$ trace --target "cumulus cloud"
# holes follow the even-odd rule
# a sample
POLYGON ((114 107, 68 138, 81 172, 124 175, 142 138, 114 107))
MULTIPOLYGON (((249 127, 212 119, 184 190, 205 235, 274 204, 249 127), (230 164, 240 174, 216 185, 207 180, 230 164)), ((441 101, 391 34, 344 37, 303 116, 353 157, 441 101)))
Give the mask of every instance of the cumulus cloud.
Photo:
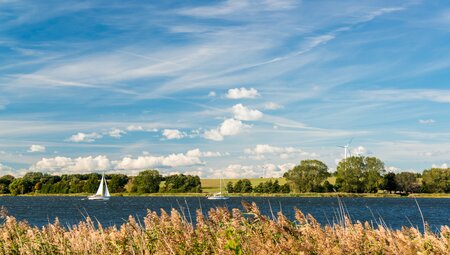
POLYGON ((191 156, 180 153, 176 154, 171 154, 167 156, 140 156, 136 158, 129 157, 125 157, 118 161, 114 161, 116 169, 131 170, 151 168, 160 167, 174 167, 189 166, 200 165, 205 164, 197 157, 191 156))
POLYGON ((242 88, 237 88, 229 89, 227 94, 226 95, 227 98, 232 99, 253 98, 255 98, 259 96, 259 94, 257 90, 253 88, 247 89, 248 88, 240 87, 242 88))
POLYGON ((215 141, 222 141, 224 138, 222 134, 220 133, 219 129, 210 129, 212 130, 207 130, 203 135, 204 138, 215 141))
POLYGON ((126 134, 126 132, 120 129, 116 128, 115 128, 113 129, 112 129, 108 132, 106 133, 110 136, 114 138, 118 138, 122 137, 122 135, 126 134))
POLYGON ((164 137, 169 140, 176 139, 180 139, 186 136, 186 134, 177 129, 164 129, 162 134, 163 134, 164 137))
POLYGON ((84 133, 80 132, 76 134, 71 136, 68 140, 72 142, 93 142, 97 139, 103 138, 101 137, 103 136, 94 132, 90 133, 84 133))
POLYGON ((230 164, 225 168, 212 171, 212 177, 220 178, 218 177, 227 178, 260 178, 258 177, 275 178, 282 177, 283 174, 290 169, 295 165, 291 163, 280 165, 271 164, 253 165, 230 164))
POLYGON ((310 153, 306 152, 299 148, 291 147, 281 147, 273 146, 266 144, 259 144, 252 148, 248 148, 244 150, 245 153, 250 155, 254 159, 263 159, 265 154, 266 155, 278 155, 280 158, 285 159, 301 156, 315 157, 319 156, 315 153, 310 153))
POLYGON ((132 132, 139 131, 144 131, 144 128, 142 126, 138 125, 130 125, 126 128, 128 132, 129 131, 132 132))
POLYGON ((445 169, 449 168, 447 163, 444 163, 440 165, 434 164, 433 163, 432 168, 440 168, 445 169))
POLYGON ((284 107, 276 103, 272 102, 269 102, 265 104, 264 107, 265 109, 270 110, 275 110, 283 108, 284 107))
POLYGON ((420 119, 419 122, 421 124, 426 125, 435 123, 435 120, 431 119, 428 119, 424 120, 420 119))
POLYGON ((224 120, 218 128, 205 131, 203 135, 204 138, 211 140, 217 141, 221 141, 223 140, 225 136, 231 136, 239 134, 240 132, 246 128, 248 128, 251 126, 242 123, 240 120, 236 120, 236 119, 231 118, 224 120))
POLYGON ((366 153, 367 153, 367 149, 366 148, 362 146, 358 146, 358 147, 352 149, 351 153, 353 154, 351 155, 362 155, 366 153))
POLYGON ((211 91, 208 93, 208 97, 216 97, 217 95, 215 91, 211 91))
POLYGON ((46 147, 41 145, 31 145, 28 150, 28 152, 44 152, 46 151, 46 147))
POLYGON ((245 120, 249 121, 253 120, 257 120, 263 117, 263 113, 257 110, 250 109, 241 104, 237 104, 232 107, 232 111, 234 115, 234 118, 240 120, 245 120))
POLYGON ((107 170, 111 169, 111 165, 110 161, 105 155, 100 155, 95 157, 91 156, 83 157, 72 158, 59 156, 52 158, 43 158, 31 167, 32 170, 48 172, 67 173, 83 173, 102 170, 107 170))
POLYGON ((153 156, 148 154, 134 158, 131 156, 127 156, 117 160, 110 160, 107 156, 101 155, 95 157, 93 156, 79 157, 75 158, 59 156, 51 158, 43 158, 30 167, 30 170, 35 171, 40 171, 58 173, 84 173, 103 170, 141 170, 151 168, 170 168, 203 165, 205 163, 201 161, 200 157, 217 157, 223 155, 217 152, 202 152, 198 149, 188 151, 186 154, 180 153, 175 154, 175 153, 164 156, 153 156))
POLYGON ((198 148, 190 150, 186 153, 187 156, 192 157, 220 157, 228 154, 224 153, 226 154, 223 154, 219 152, 213 152, 209 151, 203 152, 198 148))
POLYGON ((13 171, 13 168, 2 164, 1 162, 0 165, 0 170, 3 174, 5 172, 9 172, 13 171))
POLYGON ((393 166, 388 166, 390 167, 386 167, 386 170, 389 172, 397 173, 401 172, 401 169, 397 167, 393 166))
POLYGON ((264 172, 262 177, 267 178, 277 178, 282 177, 284 173, 291 169, 296 165, 292 163, 281 164, 283 165, 277 165, 268 163, 263 165, 264 172))

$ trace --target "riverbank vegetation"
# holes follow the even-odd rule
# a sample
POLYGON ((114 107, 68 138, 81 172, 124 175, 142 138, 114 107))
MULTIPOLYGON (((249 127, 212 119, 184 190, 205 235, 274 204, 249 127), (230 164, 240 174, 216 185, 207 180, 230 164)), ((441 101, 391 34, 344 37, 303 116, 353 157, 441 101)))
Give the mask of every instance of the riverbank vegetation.
POLYGON ((3 222, 0 226, 0 254, 7 254, 326 254, 404 254, 447 254, 450 249, 450 227, 442 226, 439 232, 430 232, 424 222, 425 229, 404 226, 401 230, 393 230, 381 224, 375 226, 370 223, 353 222, 343 215, 330 225, 321 226, 310 214, 306 216, 299 210, 295 210, 295 220, 291 221, 280 212, 270 218, 261 214, 255 204, 243 204, 246 212, 235 209, 229 211, 225 208, 212 208, 205 214, 200 210, 191 216, 197 219, 193 224, 190 215, 173 209, 170 213, 163 210, 159 212, 150 211, 142 221, 130 216, 126 222, 120 226, 105 227, 87 217, 85 221, 69 227, 62 226, 58 220, 41 228, 31 226, 25 222, 18 222, 14 217, 3 215, 3 222))
MULTIPOLYGON (((418 193, 450 193, 450 169, 434 168, 425 170, 421 173, 403 172, 399 173, 387 172, 383 162, 375 157, 354 156, 342 161, 338 164, 337 169, 334 173, 330 173, 327 165, 317 160, 302 160, 300 164, 285 172, 282 178, 225 179, 222 184, 223 190, 231 194, 291 194, 320 193, 328 194, 334 192, 357 194, 367 193, 371 194, 384 193, 406 195, 418 193)), ((106 174, 109 189, 111 193, 130 194, 148 194, 207 193, 218 192, 221 180, 201 179, 197 176, 178 174, 163 176, 156 170, 146 170, 141 172, 136 176, 129 176, 122 174, 106 174)), ((20 195, 25 194, 68 194, 95 193, 101 177, 99 173, 62 175, 60 176, 37 172, 29 172, 22 177, 16 178, 10 175, 0 177, 0 194, 20 195)))

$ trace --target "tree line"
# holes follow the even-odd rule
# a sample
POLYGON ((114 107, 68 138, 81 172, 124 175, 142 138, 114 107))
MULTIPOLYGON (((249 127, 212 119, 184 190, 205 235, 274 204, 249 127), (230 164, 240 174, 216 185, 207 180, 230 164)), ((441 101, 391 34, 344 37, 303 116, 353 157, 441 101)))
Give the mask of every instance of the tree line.
POLYGON ((264 182, 259 183, 258 185, 254 187, 249 179, 242 179, 233 184, 231 181, 227 183, 226 187, 227 193, 290 193, 291 189, 288 183, 281 185, 279 184, 278 180, 271 180, 264 182))
POLYGON ((374 193, 382 191, 393 193, 450 193, 450 168, 445 169, 441 168, 434 168, 425 170, 421 173, 404 172, 398 173, 388 173, 385 169, 384 163, 376 157, 352 156, 340 162, 337 167, 337 171, 332 174, 328 172, 328 166, 323 162, 316 160, 303 160, 296 166, 284 174, 285 177, 296 192, 330 192, 335 191, 351 193, 374 193), (331 176, 335 176, 336 180, 334 185, 330 184, 327 179, 331 176))
MULTIPOLYGON (((32 193, 47 194, 60 194, 83 193, 95 193, 100 183, 101 175, 97 173, 86 174, 56 175, 51 175, 38 172, 29 172, 19 179, 11 175, 5 175, 0 178, 0 194, 12 194, 14 195, 32 193)), ((134 193, 155 193, 159 192, 170 193, 198 193, 202 192, 200 178, 196 176, 177 174, 164 177, 156 170, 148 170, 140 172, 137 176, 132 177, 122 174, 106 174, 105 177, 110 193, 121 193, 125 192, 134 193), (164 181, 164 185, 160 184, 164 181)))
MULTIPOLYGON (((366 193, 386 192, 407 194, 412 193, 450 193, 450 169, 434 168, 425 170, 421 173, 404 172, 398 173, 388 173, 385 169, 384 163, 376 157, 353 156, 339 162, 335 173, 330 173, 327 165, 319 160, 304 160, 284 174, 288 183, 280 185, 278 180, 261 182, 254 187, 249 179, 241 179, 234 183, 230 182, 225 186, 228 193, 254 193, 327 192, 366 193), (328 181, 328 177, 335 177, 334 185, 328 181)), ((101 175, 97 173, 85 174, 75 174, 53 175, 37 172, 29 172, 19 179, 11 175, 0 176, 0 194, 11 194, 15 195, 31 193, 46 194, 95 193, 99 185, 101 175)), ((201 179, 197 176, 178 174, 163 177, 157 170, 146 170, 141 172, 136 176, 129 176, 122 174, 105 174, 110 193, 155 193, 159 192, 166 193, 202 193, 201 179)))

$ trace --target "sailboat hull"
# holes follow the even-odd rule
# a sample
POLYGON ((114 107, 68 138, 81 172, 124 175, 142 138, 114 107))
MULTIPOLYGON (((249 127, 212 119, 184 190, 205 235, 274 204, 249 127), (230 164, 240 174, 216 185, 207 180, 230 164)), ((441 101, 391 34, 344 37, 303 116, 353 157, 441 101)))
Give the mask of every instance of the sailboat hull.
POLYGON ((105 201, 109 200, 110 197, 100 196, 90 196, 89 195, 88 200, 98 200, 105 201))
POLYGON ((211 196, 207 197, 207 199, 212 200, 225 200, 229 199, 229 197, 221 196, 211 196))

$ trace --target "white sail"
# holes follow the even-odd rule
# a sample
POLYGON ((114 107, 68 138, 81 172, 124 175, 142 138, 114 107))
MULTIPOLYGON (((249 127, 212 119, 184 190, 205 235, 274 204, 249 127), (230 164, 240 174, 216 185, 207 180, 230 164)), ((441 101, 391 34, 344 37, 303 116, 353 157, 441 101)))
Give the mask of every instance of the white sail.
POLYGON ((107 184, 106 179, 104 179, 105 192, 104 195, 106 197, 110 197, 110 195, 107 184))
POLYGON ((103 186, 105 185, 103 185, 104 179, 104 175, 102 175, 102 178, 98 189, 95 195, 98 196, 103 196, 104 194, 104 190, 103 186))
POLYGON ((109 200, 110 194, 108 189, 106 180, 104 174, 102 174, 102 177, 100 182, 99 187, 95 195, 91 196, 88 197, 89 200, 109 200))

